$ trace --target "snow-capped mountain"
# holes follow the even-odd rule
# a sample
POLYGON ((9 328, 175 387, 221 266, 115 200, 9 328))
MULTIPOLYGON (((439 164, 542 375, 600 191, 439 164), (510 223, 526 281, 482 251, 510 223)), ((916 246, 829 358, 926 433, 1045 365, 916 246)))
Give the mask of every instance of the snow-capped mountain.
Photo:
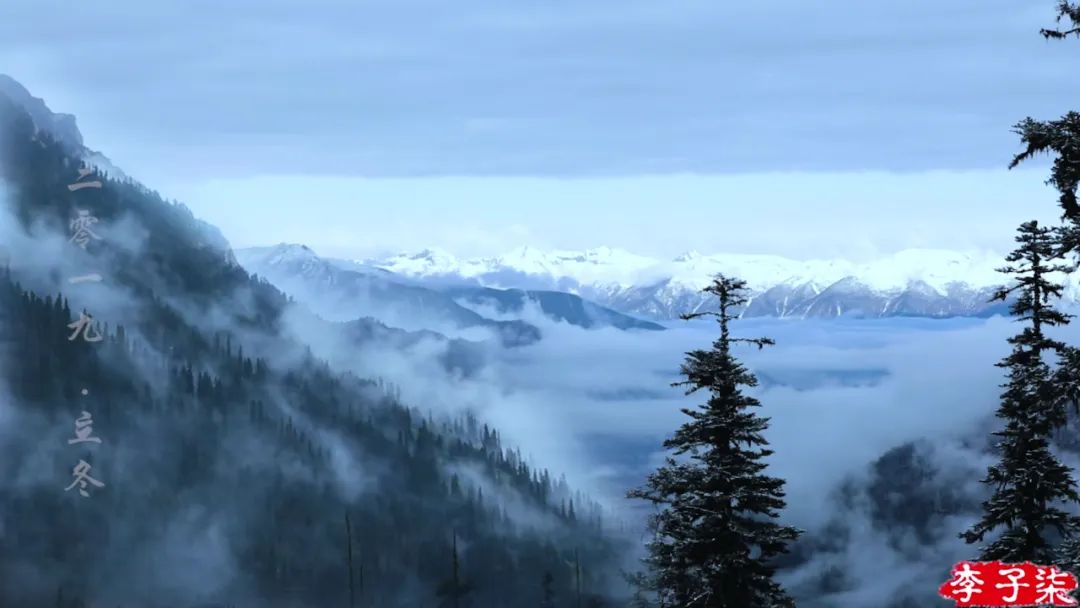
POLYGON ((345 323, 363 317, 375 318, 391 326, 413 331, 433 329, 442 332, 471 328, 485 328, 498 334, 506 345, 526 344, 539 339, 539 329, 520 321, 498 321, 486 318, 458 304, 450 297, 422 286, 401 284, 388 280, 392 273, 379 270, 365 272, 359 269, 345 270, 321 258, 305 245, 281 244, 276 246, 238 249, 235 256, 247 271, 263 277, 326 320, 345 323))
MULTIPOLYGON (((1005 311, 1002 303, 988 303, 996 287, 1004 283, 1004 276, 995 269, 1004 264, 1003 255, 986 251, 966 252, 924 249, 906 250, 868 262, 856 263, 845 260, 797 260, 771 255, 725 254, 706 255, 692 250, 671 260, 661 260, 607 247, 578 252, 562 251, 546 252, 525 246, 499 257, 460 259, 445 251, 429 249, 416 254, 402 254, 356 262, 427 282, 474 284, 502 288, 557 289, 575 293, 623 313, 667 320, 698 309, 710 301, 699 292, 718 272, 745 280, 754 295, 744 314, 750 316, 804 317, 877 316, 987 316, 1005 311)), ((1080 290, 1075 277, 1060 277, 1066 284, 1066 301, 1080 302, 1080 290)))
POLYGON ((474 286, 433 289, 385 270, 360 263, 322 258, 305 245, 280 244, 275 246, 240 249, 235 254, 246 270, 264 277, 280 289, 306 305, 325 319, 344 322, 364 316, 375 317, 393 326, 412 330, 431 329, 444 332, 477 327, 493 329, 513 344, 526 343, 539 337, 539 329, 518 318, 530 304, 548 318, 584 328, 607 327, 626 329, 663 330, 662 326, 630 317, 587 301, 575 295, 555 292, 491 289, 474 286), (511 319, 494 320, 476 311, 477 307, 511 319))
POLYGON ((402 254, 381 258, 356 261, 367 266, 379 267, 404 276, 432 279, 474 279, 484 281, 497 281, 500 274, 526 281, 529 277, 545 288, 556 288, 560 279, 570 280, 579 285, 613 283, 631 286, 640 277, 640 273, 657 265, 657 260, 618 249, 603 247, 581 251, 559 251, 545 252, 525 245, 498 257, 488 258, 460 259, 443 249, 429 248, 415 254, 402 254))

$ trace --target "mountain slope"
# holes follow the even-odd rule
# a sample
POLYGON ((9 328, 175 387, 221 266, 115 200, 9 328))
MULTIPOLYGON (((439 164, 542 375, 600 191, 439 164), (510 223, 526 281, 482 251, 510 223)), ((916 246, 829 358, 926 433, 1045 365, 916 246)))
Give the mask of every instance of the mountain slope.
POLYGON ((512 343, 527 343, 538 330, 520 320, 492 321, 468 306, 493 306, 499 315, 522 314, 527 301, 535 304, 541 313, 552 319, 585 328, 606 327, 659 330, 664 328, 654 323, 639 320, 584 300, 577 295, 547 291, 507 291, 478 287, 431 285, 426 287, 386 270, 360 264, 321 258, 306 246, 282 244, 275 246, 237 250, 238 261, 248 270, 265 277, 276 286, 309 306, 327 319, 344 321, 363 316, 371 316, 394 326, 410 329, 434 329, 441 331, 478 327, 496 329, 512 343))
MULTIPOLYGON (((615 249, 601 248, 578 253, 562 251, 547 253, 524 247, 501 257, 459 260, 445 252, 428 250, 414 255, 404 254, 362 261, 365 265, 403 274, 429 285, 480 285, 494 288, 553 289, 571 292, 625 314, 658 319, 672 319, 683 313, 699 310, 709 299, 699 292, 717 272, 736 276, 747 281, 753 297, 743 315, 786 317, 989 316, 1005 310, 988 300, 1002 280, 996 270, 1003 258, 990 252, 958 252, 938 250, 906 250, 871 262, 858 264, 842 260, 791 260, 779 256, 687 253, 667 262, 615 249)), ((1080 303, 1080 278, 1064 277, 1067 303, 1080 303)))
POLYGON ((76 117, 70 114, 54 113, 50 110, 44 100, 33 96, 22 84, 5 74, 0 74, 0 95, 5 97, 25 112, 38 130, 46 132, 68 153, 116 179, 124 179, 128 177, 100 152, 87 148, 84 144, 82 135, 78 128, 76 117))
POLYGON ((538 328, 521 321, 493 321, 465 308, 439 292, 422 287, 394 282, 385 274, 344 270, 321 258, 305 246, 281 244, 273 247, 242 249, 236 253, 239 262, 249 271, 264 277, 277 287, 328 320, 344 322, 363 317, 376 318, 391 326, 414 330, 431 328, 436 330, 476 328, 492 330, 506 346, 529 344, 541 338, 538 328))
POLYGON ((529 304, 535 305, 547 316, 555 320, 567 322, 587 329, 606 326, 626 330, 636 329, 651 330, 665 330, 662 325, 637 319, 597 305, 578 296, 564 292, 511 289, 506 290, 481 287, 457 286, 441 288, 442 292, 476 306, 492 306, 501 314, 521 313, 529 304))
MULTIPOLYGON (((0 176, 6 196, 0 203, 0 240, 10 252, 10 268, 0 271, 0 471, 0 605, 21 607, 226 604, 275 607, 344 605, 347 600, 344 517, 351 514, 355 567, 365 573, 361 602, 382 607, 431 605, 450 570, 452 541, 457 536, 463 577, 474 585, 474 606, 540 603, 539 572, 553 571, 559 594, 569 594, 574 554, 582 560, 587 588, 604 589, 623 549, 602 532, 599 507, 503 445, 498 433, 469 415, 423 413, 402 402, 397 389, 378 379, 365 379, 322 362, 289 326, 295 305, 269 283, 255 279, 234 263, 227 244, 181 206, 167 203, 142 185, 93 175, 104 187, 71 192, 81 161, 18 105, 0 94, 0 176), (91 210, 100 221, 85 250, 68 241, 73 208, 91 210), (102 445, 69 446, 76 418, 89 411, 102 445), (90 487, 87 498, 66 490, 81 459, 104 486, 90 487), (85 313, 93 315, 101 342, 70 339, 70 325, 85 313), (71 284, 70 278, 92 272, 102 275, 101 283, 71 284), (576 516, 563 506, 573 499, 576 516)), ((389 329, 360 322, 344 329, 358 343, 381 340, 389 329)))

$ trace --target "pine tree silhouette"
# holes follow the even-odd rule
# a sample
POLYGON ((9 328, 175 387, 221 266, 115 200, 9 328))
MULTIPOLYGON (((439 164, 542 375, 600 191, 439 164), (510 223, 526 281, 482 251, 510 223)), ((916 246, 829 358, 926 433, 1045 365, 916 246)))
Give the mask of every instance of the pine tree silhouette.
MULTIPOLYGON (((1080 251, 1080 204, 1077 193, 1080 182, 1080 113, 1071 110, 1060 119, 1049 121, 1042 121, 1027 117, 1013 128, 1021 137, 1026 150, 1015 156, 1009 165, 1010 169, 1035 156, 1049 154, 1055 157, 1048 182, 1059 192, 1059 200, 1066 226, 1058 255, 1080 251)), ((1043 29, 1039 32, 1047 39, 1064 39, 1070 36, 1080 37, 1080 3, 1064 0, 1059 0, 1056 22, 1069 24, 1063 29, 1043 29)))
POLYGON ((459 556, 457 545, 457 536, 456 531, 453 536, 452 547, 452 568, 451 577, 442 583, 437 591, 437 595, 440 599, 440 606, 447 608, 461 608, 465 605, 464 601, 472 591, 472 585, 461 578, 459 556))
POLYGON ((744 342, 761 348, 774 342, 767 338, 747 339, 731 338, 729 326, 735 309, 745 304, 745 282, 719 275, 704 291, 719 298, 719 311, 682 315, 685 320, 709 315, 717 318, 721 334, 709 350, 690 351, 681 370, 686 379, 674 386, 688 386, 687 395, 705 389, 710 395, 705 405, 681 410, 690 418, 663 446, 674 452, 665 465, 649 476, 646 486, 630 492, 628 496, 648 500, 660 509, 649 521, 655 538, 649 543, 647 582, 662 605, 690 608, 747 608, 793 606, 793 601, 772 577, 771 558, 787 551, 787 545, 801 534, 800 530, 773 522, 784 505, 783 480, 762 474, 767 465, 760 461, 772 453, 763 434, 769 421, 748 410, 761 404, 742 392, 743 387, 755 387, 758 380, 731 353, 733 343, 744 342))
POLYGON ((1055 548, 1047 536, 1048 531, 1067 538, 1080 529, 1080 519, 1057 506, 1064 502, 1080 503, 1080 495, 1070 469, 1052 453, 1050 443, 1053 432, 1065 424, 1067 417, 1067 398, 1054 380, 1054 373, 1046 361, 1048 355, 1060 356, 1068 352, 1064 344, 1047 336, 1047 328, 1068 324, 1070 317, 1053 308, 1049 300, 1061 296, 1062 286, 1051 281, 1049 274, 1069 270, 1066 266, 1052 263, 1059 240, 1054 230, 1031 222, 1023 223, 1016 238, 1019 247, 1005 259, 1011 264, 998 270, 1015 276, 1015 283, 998 291, 993 299, 1003 301, 1014 293, 1017 297, 1009 308, 1017 320, 1028 324, 1021 333, 1009 339, 1014 350, 997 365, 1009 371, 997 415, 1004 423, 1004 429, 994 433, 1000 461, 989 468, 984 482, 994 488, 993 496, 983 504, 984 513, 981 520, 960 536, 969 543, 981 542, 990 531, 1005 528, 1000 537, 981 549, 980 559, 1020 562, 1052 563, 1056 557, 1055 548))
POLYGON ((1056 20, 1059 24, 1068 20, 1070 26, 1065 29, 1041 29, 1042 35, 1048 39, 1063 39, 1071 35, 1080 37, 1080 3, 1072 2, 1068 0, 1059 0, 1058 7, 1058 14, 1056 20))
POLYGON ((541 608, 554 608, 554 592, 553 588, 554 578, 550 571, 545 571, 542 578, 541 585, 542 596, 541 597, 541 608))

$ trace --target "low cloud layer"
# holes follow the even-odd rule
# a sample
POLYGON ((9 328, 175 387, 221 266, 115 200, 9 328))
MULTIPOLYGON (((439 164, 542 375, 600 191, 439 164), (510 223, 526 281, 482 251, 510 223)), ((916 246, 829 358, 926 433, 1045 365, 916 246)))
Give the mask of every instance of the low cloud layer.
POLYGON ((348 2, 338 0, 214 3, 167 0, 148 4, 128 0, 103 10, 57 2, 13 3, 0 24, 0 59, 14 77, 81 119, 88 140, 105 149, 136 176, 232 177, 281 172, 366 175, 492 174, 595 175, 682 172, 963 169, 997 167, 1016 143, 1008 127, 1028 114, 1052 118, 1067 109, 1060 104, 1079 90, 1067 77, 1074 57, 1064 46, 1046 44, 1037 29, 1052 24, 1054 2, 992 1, 869 3, 847 0, 815 5, 789 0, 757 4, 730 4, 697 0, 512 3, 471 0, 447 5, 429 0, 348 2))
MULTIPOLYGON (((977 551, 955 537, 968 526, 984 490, 979 482, 992 458, 982 451, 993 425, 1003 373, 994 364, 1009 350, 1005 339, 1019 329, 1010 319, 985 320, 738 321, 734 332, 746 336, 771 335, 778 346, 739 353, 750 367, 769 380, 755 391, 772 423, 767 435, 776 450, 770 471, 787 479, 788 504, 784 519, 806 531, 808 558, 784 572, 784 579, 810 606, 851 607, 924 597, 945 579, 953 562, 977 551), (831 595, 821 594, 832 583, 837 587, 831 595)), ((675 325, 669 332, 632 333, 609 330, 584 331, 534 315, 525 317, 542 328, 546 338, 537 345, 502 353, 479 377, 445 383, 430 374, 427 382, 402 386, 416 403, 476 408, 524 452, 604 499, 628 534, 639 534, 644 507, 624 499, 623 493, 661 460, 660 443, 685 419, 677 408, 701 401, 667 385, 675 380, 684 351, 707 346, 716 335, 712 323, 675 325)), ((370 362, 391 378, 406 373, 388 361, 370 362)), ((1080 327, 1062 332, 1068 339, 1080 339, 1080 327)))

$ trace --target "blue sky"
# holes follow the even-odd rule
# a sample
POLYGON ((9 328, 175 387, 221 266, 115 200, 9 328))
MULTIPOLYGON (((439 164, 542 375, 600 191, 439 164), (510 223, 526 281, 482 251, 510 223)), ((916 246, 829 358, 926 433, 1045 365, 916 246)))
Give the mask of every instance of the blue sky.
POLYGON ((104 5, 18 0, 0 7, 0 67, 56 109, 77 114, 87 141, 134 175, 216 223, 237 246, 299 240, 338 256, 437 245, 469 255, 492 253, 524 243, 556 247, 623 246, 656 255, 674 255, 687 248, 778 253, 798 257, 858 255, 913 246, 1006 248, 1014 225, 1036 215, 1053 217, 1053 198, 1040 171, 1004 173, 1019 143, 1009 128, 1025 116, 1056 118, 1080 100, 1080 49, 1075 42, 1044 42, 1037 29, 1051 24, 1055 5, 1049 0, 780 1, 748 3, 684 0, 459 0, 238 2, 117 0, 104 5), (741 233, 718 243, 716 225, 731 221, 741 233))

